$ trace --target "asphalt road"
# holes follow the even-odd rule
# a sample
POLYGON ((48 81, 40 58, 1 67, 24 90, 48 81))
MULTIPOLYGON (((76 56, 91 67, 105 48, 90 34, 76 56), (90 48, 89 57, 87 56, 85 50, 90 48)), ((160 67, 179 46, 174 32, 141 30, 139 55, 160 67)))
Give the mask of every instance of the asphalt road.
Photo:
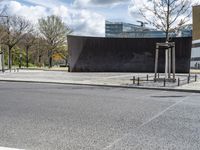
POLYGON ((125 149, 132 150, 200 150, 200 95, 191 93, 182 93, 162 91, 141 90, 120 88, 107 88, 99 87, 79 86, 48 84, 14 83, 8 83, 0 82, 0 147, 6 147, 35 150, 77 150, 81 149, 92 150, 100 149, 119 150, 125 149))

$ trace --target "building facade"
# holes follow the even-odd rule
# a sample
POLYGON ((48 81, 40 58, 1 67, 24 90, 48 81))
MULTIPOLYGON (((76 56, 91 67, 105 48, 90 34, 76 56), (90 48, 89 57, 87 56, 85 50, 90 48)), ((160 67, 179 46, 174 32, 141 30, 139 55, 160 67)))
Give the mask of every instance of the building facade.
MULTIPOLYGON (((150 72, 154 73, 155 61, 155 47, 156 43, 163 42, 165 41, 165 38, 114 38, 94 37, 68 36, 69 63, 70 68, 70 72, 150 72)), ((176 43, 176 73, 188 73, 190 69, 190 61, 191 53, 192 37, 180 37, 178 38, 172 38, 172 41, 176 43)), ((159 59, 158 72, 164 72, 165 68, 165 51, 160 51, 159 55, 159 59)))
MULTIPOLYGON (((151 28, 145 27, 145 23, 141 22, 141 25, 136 25, 128 23, 120 22, 116 22, 106 21, 105 24, 105 37, 116 38, 165 38, 165 32, 156 30, 151 28)), ((176 33, 170 33, 170 37, 192 37, 192 25, 185 25, 176 33)))
POLYGON ((191 68, 198 69, 200 69, 200 5, 196 6, 194 6, 193 9, 193 42, 192 47, 191 62, 191 68))

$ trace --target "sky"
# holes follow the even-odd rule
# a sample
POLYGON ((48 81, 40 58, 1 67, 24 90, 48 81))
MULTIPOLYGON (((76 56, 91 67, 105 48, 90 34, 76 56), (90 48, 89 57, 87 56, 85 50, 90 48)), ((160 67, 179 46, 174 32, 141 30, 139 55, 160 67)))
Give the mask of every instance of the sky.
POLYGON ((30 20, 31 22, 36 23, 39 18, 48 16, 49 15, 56 15, 60 16, 67 25, 73 30, 75 35, 96 36, 105 36, 105 20, 118 21, 128 22, 131 23, 138 24, 137 21, 140 20, 145 20, 138 14, 138 10, 143 4, 150 0, 4 0, 0 0, 0 8, 6 6, 7 6, 7 10, 10 15, 19 15, 24 17, 30 20))

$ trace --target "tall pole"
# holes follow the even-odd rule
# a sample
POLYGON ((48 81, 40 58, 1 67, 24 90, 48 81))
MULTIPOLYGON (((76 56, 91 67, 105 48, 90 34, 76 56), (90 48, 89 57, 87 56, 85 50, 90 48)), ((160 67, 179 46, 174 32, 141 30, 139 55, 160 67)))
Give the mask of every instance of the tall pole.
POLYGON ((165 78, 169 77, 168 76, 168 62, 169 64, 168 57, 169 59, 168 54, 168 49, 166 49, 165 52, 165 78))
MULTIPOLYGON (((12 66, 12 49, 9 45, 8 47, 8 68, 11 72, 12 66)), ((10 44, 10 36, 11 32, 10 34, 9 24, 9 20, 7 16, 7 30, 9 42, 10 44)))
POLYGON ((4 65, 4 49, 3 51, 0 44, 0 52, 1 56, 0 61, 1 59, 1 64, 2 72, 4 73, 5 72, 4 65))
POLYGON ((22 65, 22 50, 20 49, 19 64, 19 68, 21 69, 22 65))
MULTIPOLYGON (((5 72, 5 64, 4 64, 4 50, 1 49, 1 45, 0 45, 0 50, 2 54, 1 54, 2 72, 5 72)), ((0 17, 2 18, 6 18, 7 19, 7 23, 8 23, 8 16, 3 16, 1 15, 0 17)), ((0 43, 1 44, 1 43, 0 43)))
POLYGON ((5 70, 4 57, 4 50, 2 50, 2 71, 4 74, 5 70))
POLYGON ((176 69, 175 60, 176 56, 175 55, 175 43, 173 43, 173 47, 172 51, 173 55, 172 61, 173 69, 173 79, 175 82, 175 73, 176 69))
POLYGON ((158 66, 158 61, 159 49, 159 45, 157 43, 156 48, 155 61, 155 80, 157 78, 158 66))
POLYGON ((168 74, 168 78, 171 78, 171 46, 168 50, 169 53, 168 54, 169 61, 168 59, 169 63, 168 61, 169 65, 168 68, 169 66, 168 74))
POLYGON ((26 45, 26 66, 28 69, 29 65, 29 60, 28 51, 28 47, 26 45))

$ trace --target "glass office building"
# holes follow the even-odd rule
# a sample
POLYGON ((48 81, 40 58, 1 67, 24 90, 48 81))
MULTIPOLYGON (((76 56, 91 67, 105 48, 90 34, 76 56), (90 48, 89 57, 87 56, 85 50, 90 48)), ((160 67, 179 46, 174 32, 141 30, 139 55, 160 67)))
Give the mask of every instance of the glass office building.
MULTIPOLYGON (((105 33, 106 37, 127 37, 125 36, 129 37, 133 36, 134 32, 139 32, 147 31, 151 30, 147 28, 146 27, 132 24, 128 23, 120 22, 116 22, 106 21, 105 24, 105 33)), ((140 34, 138 33, 137 33, 135 34, 140 34)))
MULTIPOLYGON (((165 32, 150 28, 144 26, 146 25, 142 22, 141 21, 141 25, 136 25, 128 23, 120 22, 116 22, 106 21, 105 24, 105 35, 106 37, 131 38, 158 38, 156 37, 164 38, 165 36, 165 32)), ((173 37, 191 37, 192 35, 192 25, 185 25, 187 26, 183 26, 177 33, 170 33, 170 36, 173 37)))

